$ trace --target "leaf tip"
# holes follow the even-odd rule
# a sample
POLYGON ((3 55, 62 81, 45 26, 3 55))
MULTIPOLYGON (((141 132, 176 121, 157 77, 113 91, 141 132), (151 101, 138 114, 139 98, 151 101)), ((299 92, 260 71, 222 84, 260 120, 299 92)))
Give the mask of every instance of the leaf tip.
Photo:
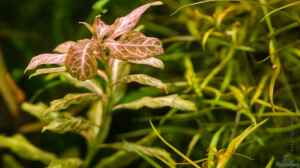
POLYGON ((163 5, 163 2, 161 1, 156 1, 154 2, 150 5, 157 6, 163 5))
POLYGON ((30 79, 34 77, 36 75, 32 74, 28 76, 28 79, 30 79))
POLYGON ((84 25, 93 35, 94 33, 93 27, 88 23, 84 22, 83 22, 80 21, 80 22, 77 23, 84 25))
POLYGON ((167 85, 165 85, 162 87, 162 91, 166 94, 170 93, 169 92, 167 85))
POLYGON ((26 67, 23 73, 24 74, 25 74, 29 71, 28 67, 26 67))

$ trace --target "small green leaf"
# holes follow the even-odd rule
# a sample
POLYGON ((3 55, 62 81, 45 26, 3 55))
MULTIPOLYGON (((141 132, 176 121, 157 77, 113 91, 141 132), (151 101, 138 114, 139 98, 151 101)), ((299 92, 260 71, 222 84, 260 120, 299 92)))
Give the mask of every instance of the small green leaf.
POLYGON ((52 121, 53 119, 57 118, 57 117, 62 114, 54 112, 50 113, 47 112, 48 106, 42 103, 33 104, 25 102, 26 103, 23 103, 21 107, 24 111, 29 113, 30 114, 34 116, 43 122, 47 123, 52 121))
POLYGON ((47 110, 47 112, 58 112, 62 110, 66 110, 68 108, 72 105, 85 105, 94 101, 98 99, 99 98, 96 94, 92 93, 75 93, 71 94, 68 94, 62 98, 60 99, 55 100, 50 103, 50 106, 47 110))
POLYGON ((194 103, 190 101, 182 99, 177 95, 168 95, 170 96, 156 97, 145 97, 135 101, 123 104, 121 104, 117 105, 114 109, 131 109, 135 110, 139 109, 143 107, 154 108, 152 109, 166 107, 170 107, 182 110, 191 111, 196 111, 196 107, 194 103))
POLYGON ((78 117, 74 117, 70 115, 67 113, 59 112, 55 112, 53 111, 49 112, 45 106, 46 105, 40 104, 35 105, 28 103, 24 103, 23 102, 22 107, 23 110, 28 112, 36 117, 46 124, 46 126, 41 130, 44 131, 49 130, 58 133, 74 132, 79 134, 83 136, 87 139, 89 140, 95 137, 94 128, 98 126, 85 119, 78 117))
POLYGON ((85 88, 92 92, 98 94, 96 95, 101 96, 103 95, 103 91, 101 87, 99 87, 99 85, 93 80, 91 80, 81 81, 74 78, 69 74, 67 73, 61 73, 60 76, 61 76, 68 82, 76 86, 76 87, 85 88))
POLYGON ((21 107, 23 110, 38 118, 41 116, 41 112, 44 111, 48 108, 47 105, 46 105, 42 103, 32 104, 26 102, 22 104, 21 107))
POLYGON ((139 64, 152 66, 152 67, 160 69, 164 69, 164 63, 159 59, 154 57, 150 57, 150 58, 138 60, 129 60, 131 59, 127 60, 127 61, 134 64, 139 64))
POLYGON ((153 157, 161 161, 167 165, 169 166, 167 167, 175 168, 176 163, 175 162, 172 158, 168 152, 160 148, 150 147, 145 146, 132 143, 125 142, 123 143, 116 143, 112 144, 102 145, 101 146, 105 147, 109 147, 126 150, 126 151, 130 152, 134 152, 140 155, 145 155, 149 157, 153 157))
POLYGON ((91 123, 84 119, 79 117, 75 117, 77 118, 67 115, 63 115, 65 116, 59 116, 61 117, 57 118, 50 122, 49 123, 47 126, 43 127, 42 132, 49 130, 59 133, 74 132, 82 133, 87 130, 94 127, 93 126, 91 123))
POLYGON ((58 133, 62 134, 68 132, 72 132, 77 133, 83 136, 88 140, 90 140, 94 138, 96 136, 92 130, 97 126, 85 119, 79 117, 75 117, 65 114, 52 114, 50 115, 55 115, 58 117, 51 119, 53 120, 49 121, 45 127, 43 127, 42 132, 49 130, 58 133))
POLYGON ((47 168, 78 168, 82 165, 82 161, 80 159, 76 158, 69 158, 67 159, 58 159, 51 161, 51 162, 48 166, 47 168))
POLYGON ((117 82, 119 82, 123 83, 123 82, 127 83, 136 82, 140 84, 151 86, 155 87, 162 90, 167 91, 167 86, 161 81, 160 80, 150 76, 143 74, 136 74, 132 75, 129 75, 125 77, 124 77, 117 82))
POLYGON ((4 136, 0 135, 0 148, 8 148, 11 150, 20 157, 24 158, 25 159, 37 161, 40 161, 46 164, 55 159, 56 159, 56 156, 53 154, 42 150, 37 148, 21 135, 15 135, 11 137, 4 136))
POLYGON ((66 70, 65 67, 57 67, 55 68, 47 68, 37 69, 34 73, 29 76, 29 78, 31 78, 37 76, 51 73, 55 73, 64 72, 66 70))

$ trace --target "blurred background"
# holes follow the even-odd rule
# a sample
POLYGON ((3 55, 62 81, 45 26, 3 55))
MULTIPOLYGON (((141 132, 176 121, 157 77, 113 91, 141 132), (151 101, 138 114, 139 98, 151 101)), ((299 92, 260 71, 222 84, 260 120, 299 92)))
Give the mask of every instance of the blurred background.
MULTIPOLYGON (((265 167, 272 157, 276 158, 274 166, 282 164, 289 168, 294 163, 300 167, 300 135, 299 129, 300 79, 299 75, 300 61, 300 12, 299 1, 261 0, 250 0, 230 2, 226 1, 204 3, 184 8, 173 15, 170 15, 180 7, 197 2, 192 0, 163 0, 165 5, 148 10, 141 20, 142 30, 145 34, 157 37, 162 39, 167 53, 160 57, 165 61, 166 67, 164 71, 160 71, 137 66, 132 71, 150 74, 170 84, 175 84, 170 91, 192 99, 197 104, 199 111, 193 114, 179 113, 171 117, 166 126, 166 138, 175 146, 182 151, 187 151, 192 139, 197 140, 190 157, 196 160, 207 157, 207 150, 214 133, 223 126, 227 126, 220 141, 220 148, 225 148, 234 136, 251 124, 251 117, 260 120, 269 118, 267 124, 245 142, 238 151, 243 156, 235 156, 229 167, 265 167), (274 103, 278 113, 274 115, 274 103), (232 45, 236 47, 231 54, 232 45), (271 10, 275 12, 268 15, 271 10), (246 109, 244 113, 241 109, 246 109)), ((77 135, 69 134, 60 135, 48 132, 40 134, 41 124, 20 109, 21 103, 27 101, 32 103, 43 102, 48 103, 78 89, 63 81, 49 76, 28 78, 28 74, 24 74, 24 70, 32 57, 40 53, 50 52, 59 43, 70 40, 76 40, 90 36, 88 30, 78 22, 83 21, 91 23, 96 15, 100 15, 108 23, 112 23, 114 19, 127 13, 138 6, 150 1, 134 0, 0 0, 0 134, 7 135, 22 133, 34 144, 48 151, 63 154, 76 151, 83 158, 86 146, 83 139, 77 135)), ((108 142, 128 138, 136 139, 139 134, 131 134, 127 132, 149 129, 148 120, 159 121, 170 109, 154 110, 144 109, 140 111, 123 111, 115 114, 108 142)), ((128 90, 128 94, 124 101, 144 96, 161 95, 158 91, 133 85, 128 90)), ((1 165, 11 154, 26 167, 42 167, 42 163, 20 159, 7 149, 0 149, 1 165)), ((128 167, 151 167, 140 160, 129 163, 128 167)))

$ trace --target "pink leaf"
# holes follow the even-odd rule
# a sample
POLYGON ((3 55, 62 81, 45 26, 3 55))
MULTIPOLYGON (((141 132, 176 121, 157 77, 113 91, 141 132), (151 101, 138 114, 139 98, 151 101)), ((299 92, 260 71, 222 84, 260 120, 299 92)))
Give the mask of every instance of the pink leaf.
POLYGON ((130 31, 135 27, 143 13, 150 7, 153 6, 162 5, 162 2, 158 1, 150 3, 141 6, 134 10, 126 16, 119 18, 111 25, 111 27, 114 31, 112 33, 109 37, 110 39, 114 39, 120 36, 121 35, 126 33, 130 31))
POLYGON ((138 60, 140 59, 144 59, 162 54, 164 52, 160 40, 156 38, 144 36, 142 33, 138 32, 130 32, 121 37, 119 41, 116 41, 111 39, 106 41, 104 44, 109 50, 110 51, 109 53, 112 57, 123 60, 134 59, 138 60))
POLYGON ((32 70, 36 68, 41 65, 50 64, 55 64, 60 65, 64 63, 65 58, 65 54, 51 54, 47 53, 45 54, 41 54, 32 58, 30 62, 25 71, 32 70))
POLYGON ((110 33, 111 33, 112 30, 110 26, 104 23, 100 18, 100 16, 97 16, 95 19, 94 23, 93 24, 93 29, 96 36, 98 40, 102 41, 105 37, 106 36, 110 33))
POLYGON ((97 62, 96 57, 100 55, 100 48, 96 41, 87 39, 85 39, 79 41, 69 49, 69 50, 66 57, 65 64, 66 67, 68 72, 74 77, 80 80, 85 80, 89 79, 93 77, 97 74, 97 62))
POLYGON ((64 42, 60 44, 53 50, 54 52, 63 53, 67 53, 70 47, 76 43, 77 42, 71 41, 67 41, 65 42, 64 42))

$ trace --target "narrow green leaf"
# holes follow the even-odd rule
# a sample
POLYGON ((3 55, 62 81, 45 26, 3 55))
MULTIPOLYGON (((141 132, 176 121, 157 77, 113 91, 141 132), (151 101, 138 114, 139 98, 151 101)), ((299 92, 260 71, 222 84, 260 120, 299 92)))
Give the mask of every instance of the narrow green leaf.
POLYGON ((188 157, 181 152, 176 148, 168 142, 161 136, 159 132, 155 127, 151 121, 150 122, 151 128, 152 128, 154 132, 162 142, 175 152, 177 154, 190 164, 194 167, 197 168, 202 168, 198 165, 188 157))
POLYGON ((206 48, 206 44, 210 36, 214 31, 214 28, 212 28, 210 29, 204 33, 202 41, 202 48, 205 49, 206 48))
POLYGON ((132 143, 125 142, 123 143, 116 143, 112 144, 102 145, 101 146, 105 147, 109 147, 126 150, 126 151, 130 152, 134 152, 138 154, 147 155, 145 156, 153 157, 161 161, 167 165, 169 166, 167 167, 175 168, 176 163, 175 162, 172 158, 168 152, 160 148, 150 147, 145 146, 132 143))
POLYGON ((161 167, 155 160, 148 156, 138 151, 135 152, 146 161, 154 168, 161 168, 161 167))
POLYGON ((229 88, 233 95, 237 101, 238 103, 239 108, 240 106, 240 112, 246 116, 254 123, 256 123, 256 119, 255 117, 251 112, 249 106, 245 98, 246 95, 245 95, 244 91, 243 91, 240 89, 236 87, 232 86, 229 87, 229 88))
MULTIPOLYGON (((130 165, 134 160, 138 159, 138 155, 136 153, 132 153, 125 151, 118 151, 112 155, 104 158, 100 160, 100 162, 94 167, 97 168, 122 168, 130 165)), ((152 143, 156 138, 157 137, 153 134, 149 134, 140 140, 136 142, 136 144, 141 145, 148 145, 152 143)))
POLYGON ((263 88, 264 89, 268 79, 269 79, 269 75, 267 74, 263 76, 258 85, 252 98, 251 99, 251 104, 254 104, 257 99, 259 99, 259 98, 263 92, 263 88))
POLYGON ((93 9, 97 11, 102 12, 102 11, 104 7, 110 0, 98 0, 97 3, 96 1, 92 7, 93 9))
POLYGON ((69 158, 67 159, 58 159, 51 161, 51 163, 49 164, 47 168, 79 168, 81 166, 82 162, 80 159, 76 158, 69 158))
POLYGON ((194 103, 190 101, 182 99, 177 95, 168 95, 170 96, 156 97, 145 97, 135 101, 127 103, 117 105, 114 109, 131 109, 135 110, 139 109, 143 107, 154 108, 152 109, 166 107, 170 107, 182 110, 191 111, 196 111, 196 107, 194 103))
POLYGON ((199 81, 200 81, 195 72, 194 69, 191 59, 188 57, 187 56, 184 60, 185 69, 186 69, 185 73, 185 77, 187 81, 187 82, 195 92, 198 96, 201 96, 201 89, 199 87, 199 81))
POLYGON ((250 126, 246 129, 239 135, 232 140, 231 141, 226 150, 223 154, 219 156, 219 159, 217 164, 217 168, 225 168, 227 164, 231 157, 235 152, 244 139, 257 129, 259 127, 264 124, 267 120, 263 120, 263 121, 257 124, 252 125, 250 126))
POLYGON ((23 168, 23 166, 11 155, 4 155, 2 159, 3 165, 3 167, 8 168, 23 168))
POLYGON ((207 162, 208 164, 208 168, 214 168, 215 166, 214 157, 217 150, 217 144, 219 140, 221 133, 224 131, 225 127, 221 127, 214 135, 210 143, 209 149, 207 162))
POLYGON ((260 21, 260 22, 264 21, 267 17, 268 18, 275 13, 287 8, 297 5, 299 5, 300 1, 295 1, 297 2, 293 2, 286 5, 284 5, 278 8, 274 9, 273 10, 268 12, 267 14, 266 11, 264 16, 260 21))
POLYGON ((267 131, 273 134, 277 134, 280 133, 280 134, 294 131, 295 130, 300 129, 300 123, 294 123, 296 124, 291 124, 287 126, 283 127, 279 127, 267 128, 267 131))
POLYGON ((274 161, 275 160, 273 156, 268 163, 265 168, 272 168, 272 166, 274 162, 274 161))
POLYGON ((194 135, 188 146, 188 149, 186 154, 187 156, 191 156, 192 153, 195 148, 196 145, 199 141, 202 135, 201 133, 198 133, 194 135))

